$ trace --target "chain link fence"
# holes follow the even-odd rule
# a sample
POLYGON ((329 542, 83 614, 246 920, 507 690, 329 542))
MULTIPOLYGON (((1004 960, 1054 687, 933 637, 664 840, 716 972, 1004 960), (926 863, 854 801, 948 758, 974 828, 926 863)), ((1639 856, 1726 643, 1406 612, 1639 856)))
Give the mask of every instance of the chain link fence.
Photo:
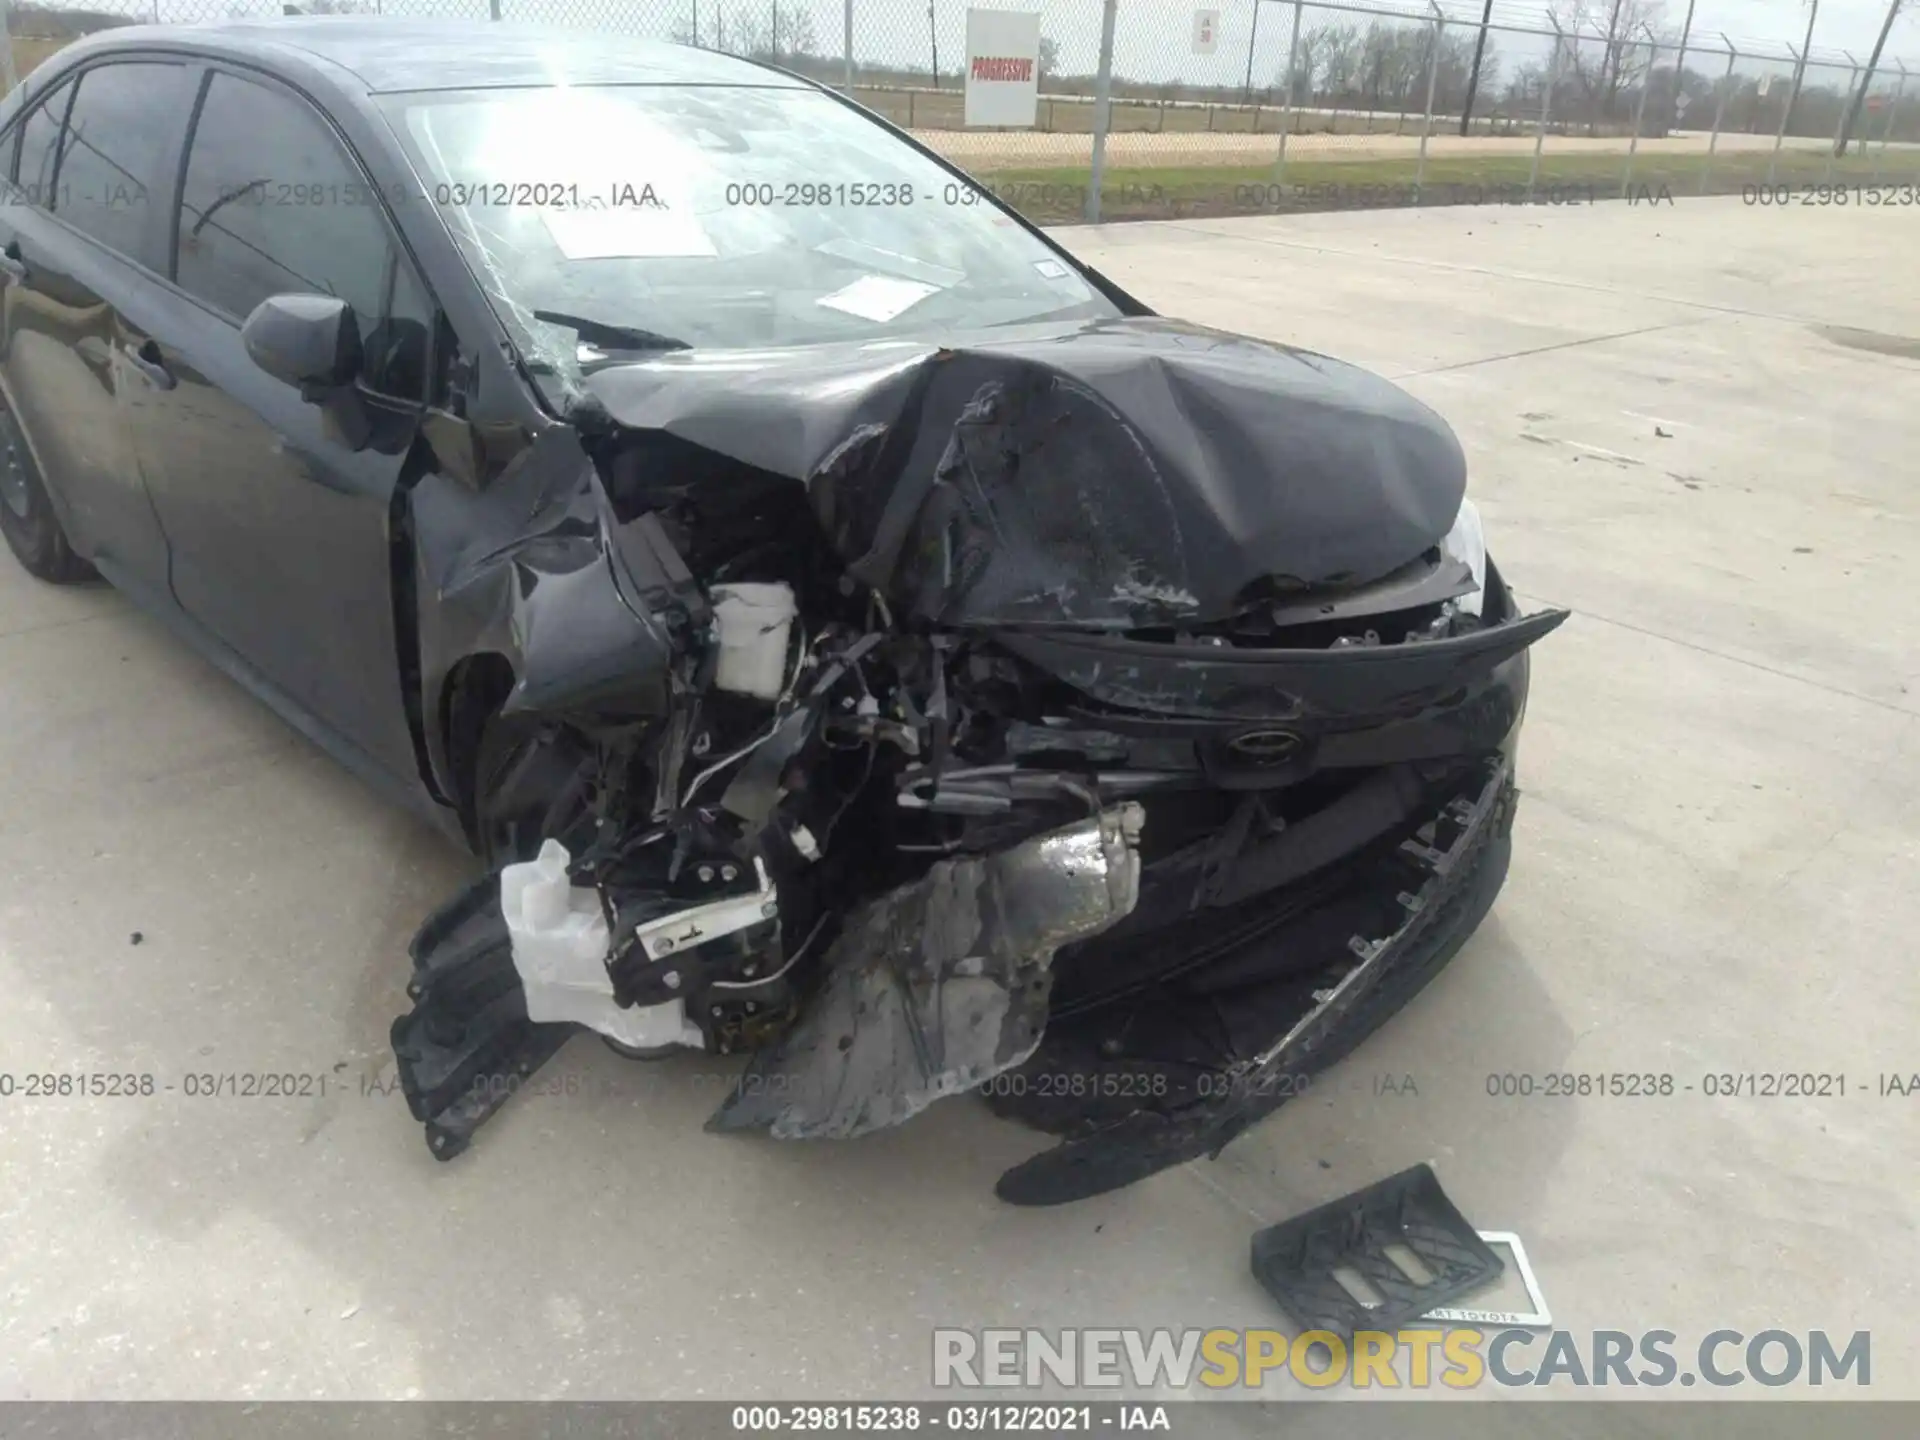
POLYGON ((1872 70, 1854 56, 1660 26, 1656 0, 1554 0, 1542 11, 1493 0, 1484 25, 1477 0, 1197 0, 1199 11, 1157 0, 993 0, 987 8, 1038 15, 1037 98, 1030 127, 966 125, 968 0, 99 0, 99 9, 13 3, 6 14, 14 73, 23 75, 78 35, 118 24, 204 22, 312 13, 506 20, 590 28, 698 46, 776 64, 843 91, 961 165, 1032 218, 1052 222, 1449 203, 1570 203, 1617 197, 1663 204, 1668 197, 1741 192, 1760 202, 1815 186, 1873 187, 1920 183, 1920 81, 1903 60, 1883 58, 1872 70))

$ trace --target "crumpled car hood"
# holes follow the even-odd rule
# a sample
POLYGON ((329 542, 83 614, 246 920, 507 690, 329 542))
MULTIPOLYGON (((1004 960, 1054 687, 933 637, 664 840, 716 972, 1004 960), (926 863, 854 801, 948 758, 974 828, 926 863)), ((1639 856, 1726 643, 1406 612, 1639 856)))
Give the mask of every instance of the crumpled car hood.
POLYGON ((1465 492, 1465 464, 1458 442, 1441 418, 1392 384, 1339 360, 1155 316, 1000 328, 952 337, 758 351, 684 352, 593 372, 573 417, 584 432, 609 426, 658 431, 808 486, 812 506, 852 572, 927 619, 949 625, 1064 625, 1120 628, 1224 619, 1263 594, 1375 580, 1420 554, 1448 532, 1465 492))

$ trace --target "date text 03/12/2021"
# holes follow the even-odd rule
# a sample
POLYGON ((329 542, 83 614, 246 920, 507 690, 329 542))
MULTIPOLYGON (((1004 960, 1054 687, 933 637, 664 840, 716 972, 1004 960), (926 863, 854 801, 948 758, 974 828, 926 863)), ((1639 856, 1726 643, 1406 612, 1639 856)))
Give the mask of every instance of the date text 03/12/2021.
POLYGON ((1079 1404, 1006 1402, 935 1405, 908 1403, 821 1403, 736 1405, 730 1413, 731 1430, 741 1433, 833 1432, 840 1431, 889 1432, 944 1431, 952 1433, 1025 1433, 1044 1434, 1153 1431, 1172 1434, 1175 1429, 1169 1405, 1123 1403, 1079 1404))
POLYGON ((1512 1099, 1664 1098, 1693 1095, 1709 1098, 1795 1099, 1904 1098, 1920 1095, 1920 1072, 1905 1073, 1886 1071, 1851 1076, 1841 1070, 1774 1070, 1766 1071, 1712 1071, 1687 1079, 1668 1072, 1496 1072, 1486 1075, 1484 1089, 1489 1097, 1512 1099))

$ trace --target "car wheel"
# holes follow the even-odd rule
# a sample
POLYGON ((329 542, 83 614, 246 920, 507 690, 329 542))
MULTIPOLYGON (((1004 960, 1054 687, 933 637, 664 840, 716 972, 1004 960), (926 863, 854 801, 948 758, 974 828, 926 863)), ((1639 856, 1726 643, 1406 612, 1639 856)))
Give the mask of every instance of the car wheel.
POLYGON ((11 410, 0 405, 0 532, 26 571, 49 583, 70 584, 95 577, 94 568, 75 554, 53 510, 33 456, 11 410))
POLYGON ((591 834, 598 772, 592 747, 578 732, 557 723, 526 718, 496 716, 487 724, 480 737, 473 767, 472 818, 476 847, 490 868, 533 858, 546 838, 556 838, 577 855, 591 834))

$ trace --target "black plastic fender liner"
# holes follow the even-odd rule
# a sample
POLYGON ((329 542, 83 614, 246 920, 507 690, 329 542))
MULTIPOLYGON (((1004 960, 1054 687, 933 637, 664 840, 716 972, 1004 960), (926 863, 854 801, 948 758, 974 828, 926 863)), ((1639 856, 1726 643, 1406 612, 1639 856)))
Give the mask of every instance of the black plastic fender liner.
POLYGON ((414 1118, 423 1123, 429 1151, 439 1160, 450 1160, 468 1148, 474 1132, 519 1089, 524 1079, 551 1059, 578 1027, 565 1024, 540 1024, 530 1021, 501 907, 499 877, 495 872, 476 881, 435 911, 421 926, 412 944, 413 975, 407 988, 415 1008, 395 1019, 389 1032, 401 1087, 414 1118))
POLYGON ((1357 1330, 1390 1331, 1497 1279, 1505 1266, 1444 1193, 1432 1168, 1423 1163, 1256 1233, 1251 1242, 1251 1273, 1303 1331, 1325 1331, 1349 1341, 1357 1330), (1379 1305, 1363 1305, 1346 1289, 1336 1271, 1356 1272, 1381 1298, 1379 1305), (1390 1247, 1405 1246, 1428 1272, 1418 1280, 1393 1259, 1390 1247))

